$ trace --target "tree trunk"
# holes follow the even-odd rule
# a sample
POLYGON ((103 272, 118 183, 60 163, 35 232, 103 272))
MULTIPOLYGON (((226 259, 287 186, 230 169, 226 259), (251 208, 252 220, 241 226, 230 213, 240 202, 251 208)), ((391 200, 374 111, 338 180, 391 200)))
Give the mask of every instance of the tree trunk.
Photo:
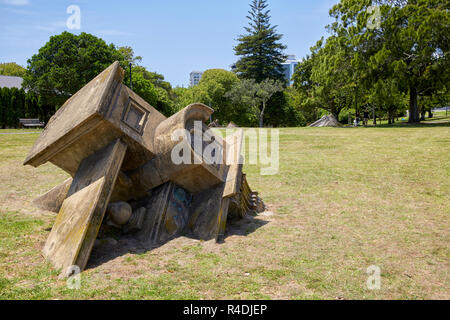
POLYGON ((259 127, 262 128, 263 128, 263 122, 265 110, 265 102, 263 102, 263 107, 261 113, 260 111, 259 122, 259 127))
POLYGON ((425 116, 426 112, 427 111, 423 110, 422 109, 421 114, 420 120, 423 121, 425 120, 425 116))
POLYGON ((419 114, 417 98, 417 90, 415 87, 411 86, 410 89, 410 97, 409 116, 409 123, 416 123, 420 122, 419 118, 419 114))
POLYGON ((373 124, 376 125, 377 124, 376 115, 376 110, 374 106, 373 113, 373 124))
POLYGON ((339 121, 339 117, 341 110, 340 108, 336 107, 337 108, 332 108, 332 112, 331 110, 332 115, 336 118, 337 121, 339 121))
POLYGON ((431 108, 428 112, 428 118, 433 118, 433 114, 431 108))

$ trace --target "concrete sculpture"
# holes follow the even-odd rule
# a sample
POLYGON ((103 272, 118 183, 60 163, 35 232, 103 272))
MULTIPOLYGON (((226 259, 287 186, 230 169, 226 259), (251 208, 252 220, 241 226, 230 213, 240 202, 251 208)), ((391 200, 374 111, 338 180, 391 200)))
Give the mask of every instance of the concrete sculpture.
MULTIPOLYGON (((231 216, 241 218, 251 211, 260 211, 264 209, 264 205, 255 192, 252 192, 243 173, 240 158, 243 135, 241 130, 225 139, 214 136, 211 140, 221 157, 214 162, 203 161, 202 154, 194 144, 196 130, 200 130, 204 135, 208 128, 204 123, 214 111, 203 104, 192 104, 168 119, 123 84, 124 70, 115 62, 69 99, 52 117, 32 148, 23 164, 36 167, 49 161, 73 176, 34 201, 38 207, 59 213, 43 250, 44 255, 57 268, 62 270, 64 276, 70 276, 71 266, 78 266, 82 271, 86 265, 101 225, 106 220, 126 232, 132 233, 145 244, 160 244, 183 234, 205 240, 215 239, 219 241, 224 236, 227 218, 231 216), (181 148, 184 153, 187 149, 192 162, 175 163, 172 158, 174 148, 181 148), (174 138, 178 132, 186 132, 185 137, 174 138)), ((208 147, 208 143, 202 140, 201 147, 208 147)))

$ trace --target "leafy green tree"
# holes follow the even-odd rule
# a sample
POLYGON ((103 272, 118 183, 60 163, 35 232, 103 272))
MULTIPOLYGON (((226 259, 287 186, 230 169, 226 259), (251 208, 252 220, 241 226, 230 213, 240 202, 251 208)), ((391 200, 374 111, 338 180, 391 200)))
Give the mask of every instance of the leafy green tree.
POLYGON ((38 118, 42 119, 40 105, 38 96, 32 92, 26 92, 22 89, 14 88, 7 88, 5 87, 0 89, 0 127, 3 128, 7 127, 12 128, 16 127, 19 123, 18 118, 38 118))
MULTIPOLYGON (((173 100, 175 99, 175 95, 169 82, 162 81, 165 79, 162 75, 148 71, 144 66, 134 66, 132 69, 132 89, 154 107, 168 117, 173 114, 175 109, 173 100)), ((124 84, 129 84, 129 72, 125 72, 124 84)))
POLYGON ((395 79, 379 79, 371 88, 368 100, 371 105, 375 110, 378 114, 383 113, 386 115, 389 124, 393 123, 395 122, 395 118, 398 114, 398 112, 404 112, 406 108, 406 102, 405 95, 398 90, 398 86, 395 79))
POLYGON ((145 100, 165 115, 169 116, 173 114, 175 109, 173 100, 176 99, 169 82, 164 81, 164 76, 157 73, 148 71, 145 67, 138 65, 142 60, 142 56, 135 56, 133 48, 126 46, 128 47, 121 47, 117 50, 122 57, 122 66, 126 71, 124 79, 124 84, 130 84, 130 77, 129 68, 131 63, 132 85, 134 91, 143 97, 146 96, 145 100), (135 78, 139 83, 135 87, 135 78), (148 80, 151 84, 151 87, 148 83, 148 80))
POLYGON ((9 112, 10 104, 10 89, 5 87, 4 88, 0 88, 0 125, 2 129, 6 128, 7 124, 7 113, 9 112))
POLYGON ((346 1, 342 0, 339 4, 335 5, 329 13, 337 19, 333 27, 333 31, 344 30, 348 33, 356 53, 354 57, 350 62, 364 68, 374 84, 378 81, 377 73, 381 70, 388 70, 389 77, 395 78, 398 88, 409 95, 409 122, 414 123, 420 121, 419 114, 418 97, 431 95, 442 90, 449 82, 448 71, 450 67, 448 58, 449 46, 450 22, 448 1, 440 0, 382 0, 346 1), (368 10, 371 5, 377 5, 380 13, 379 25, 375 27, 370 23, 374 13, 368 10))
POLYGON ((432 119, 433 115, 432 111, 434 108, 438 108, 448 106, 448 102, 450 101, 450 93, 445 87, 443 90, 435 92, 431 95, 426 95, 419 97, 418 102, 421 112, 421 120, 425 120, 425 115, 428 111, 428 117, 432 119))
POLYGON ((267 103, 269 100, 275 93, 283 90, 283 84, 282 82, 270 79, 266 79, 260 83, 258 83, 253 79, 243 79, 229 91, 225 96, 229 98, 235 103, 247 106, 252 114, 257 118, 259 126, 262 128, 264 124, 264 116, 266 109, 267 103))
POLYGON ((325 42, 322 40, 318 41, 315 47, 311 48, 311 55, 309 56, 299 64, 293 77, 294 81, 294 87, 306 98, 304 104, 308 108, 319 109, 323 109, 332 114, 338 119, 341 111, 350 106, 355 102, 355 96, 359 96, 356 79, 357 75, 357 70, 348 62, 352 59, 353 51, 346 41, 346 35, 335 35, 328 38, 325 42))
POLYGON ((26 73, 26 69, 19 65, 14 62, 9 62, 11 63, 0 63, 0 75, 11 76, 24 77, 25 73, 26 73))
POLYGON ((217 120, 222 124, 226 124, 231 121, 241 124, 249 124, 248 115, 243 105, 234 102, 226 95, 233 87, 240 82, 237 76, 232 72, 221 69, 211 69, 205 71, 199 84, 188 88, 176 88, 173 90, 176 96, 175 109, 179 110, 192 103, 199 102, 207 105, 214 109, 213 119, 217 120))
POLYGON ((158 99, 158 93, 150 80, 145 79, 143 75, 140 73, 135 72, 134 74, 132 71, 133 83, 133 91, 136 93, 148 103, 156 108, 157 107, 158 99))
POLYGON ((282 81, 284 77, 282 65, 286 58, 282 51, 287 47, 279 42, 283 36, 276 33, 276 26, 271 26, 269 14, 271 10, 266 10, 268 5, 266 0, 252 0, 251 8, 247 17, 250 21, 248 26, 244 28, 248 34, 240 35, 238 39, 239 43, 235 48, 235 54, 242 57, 236 63, 236 71, 241 79, 254 79, 259 83, 267 78, 282 81))
POLYGON ((47 118, 71 96, 116 60, 123 60, 122 55, 118 52, 113 44, 108 45, 102 40, 90 34, 84 33, 76 35, 64 31, 62 34, 51 37, 49 41, 34 55, 28 61, 27 71, 24 77, 24 86, 30 90, 37 93, 41 96, 48 111, 46 115, 47 118))
MULTIPOLYGON (((299 107, 307 122, 311 123, 317 120, 318 116, 317 110, 321 108, 321 103, 314 97, 313 90, 316 85, 312 78, 312 70, 317 50, 313 47, 311 50, 311 55, 306 56, 297 66, 293 76, 294 84, 294 88, 298 95, 299 107)), ((322 44, 322 40, 321 39, 318 43, 319 48, 322 44)))
POLYGON ((154 88, 156 92, 156 103, 155 108, 161 112, 166 116, 168 117, 172 115, 176 112, 174 107, 174 103, 172 98, 166 90, 160 87, 154 87, 154 88))
POLYGON ((130 62, 132 66, 137 66, 142 61, 142 57, 140 56, 135 56, 134 51, 131 47, 128 46, 118 47, 117 51, 122 55, 123 59, 123 64, 122 66, 126 71, 129 66, 130 62))
MULTIPOLYGON (((258 89, 256 93, 256 97, 258 97, 262 103, 262 107, 259 111, 258 119, 259 121, 259 127, 262 128, 264 123, 264 116, 266 111, 266 107, 268 102, 272 97, 275 93, 283 91, 283 82, 270 79, 266 79, 259 84, 258 89)), ((257 112, 259 110, 254 110, 257 112)))
POLYGON ((308 122, 313 122, 311 115, 307 112, 308 110, 303 107, 304 96, 298 92, 295 88, 290 86, 286 88, 283 92, 286 102, 288 118, 282 123, 288 126, 307 126, 308 118, 312 119, 308 122))
POLYGON ((211 69, 205 71, 198 86, 199 95, 198 95, 197 100, 208 105, 215 110, 212 118, 219 120, 220 123, 228 122, 230 121, 237 122, 241 121, 241 105, 233 104, 230 99, 226 97, 226 93, 230 91, 234 85, 236 85, 239 81, 238 77, 232 72, 221 69, 211 69))
MULTIPOLYGON (((200 89, 198 85, 186 88, 182 87, 177 87, 173 89, 173 90, 175 97, 174 109, 175 111, 179 111, 185 107, 193 103, 200 102, 201 102, 203 94, 200 89)), ((205 100, 206 104, 209 104, 206 102, 205 100)))

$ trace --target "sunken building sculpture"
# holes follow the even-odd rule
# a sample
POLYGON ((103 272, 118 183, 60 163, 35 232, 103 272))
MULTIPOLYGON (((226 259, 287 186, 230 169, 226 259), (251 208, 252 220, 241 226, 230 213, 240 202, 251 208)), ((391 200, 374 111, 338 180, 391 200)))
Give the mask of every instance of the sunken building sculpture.
POLYGON ((123 83, 124 71, 116 61, 70 98, 52 117, 30 151, 23 164, 37 167, 49 161, 70 174, 70 178, 33 201, 40 208, 58 213, 56 219, 43 249, 43 254, 63 276, 70 276, 74 266, 84 271, 101 226, 107 222, 136 237, 145 246, 162 244, 178 236, 185 235, 200 239, 222 241, 228 217, 242 218, 251 211, 264 211, 264 204, 255 192, 251 191, 242 168, 241 150, 243 134, 241 129, 223 140, 220 136, 210 137, 210 142, 201 141, 198 149, 196 131, 206 135, 208 128, 205 123, 214 110, 202 104, 191 104, 168 119, 146 102, 123 83), (202 150, 212 146, 213 161, 204 161, 202 150), (173 161, 174 150, 183 158, 193 161, 173 161))

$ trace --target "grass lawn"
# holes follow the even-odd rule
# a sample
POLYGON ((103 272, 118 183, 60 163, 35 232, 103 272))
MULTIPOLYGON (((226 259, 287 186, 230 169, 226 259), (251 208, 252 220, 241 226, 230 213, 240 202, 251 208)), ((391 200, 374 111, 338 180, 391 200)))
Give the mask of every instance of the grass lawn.
POLYGON ((22 166, 22 162, 38 134, 0 134, 0 299, 275 299, 450 299, 449 267, 450 263, 450 161, 450 122, 410 127, 402 125, 362 128, 289 128, 280 130, 280 173, 273 176, 260 176, 258 166, 245 166, 251 187, 259 192, 271 211, 255 217, 249 217, 233 226, 224 243, 204 242, 182 237, 154 250, 124 252, 111 259, 90 266, 81 276, 81 290, 70 290, 40 254, 56 215, 33 208, 30 202, 37 196, 66 179, 67 174, 50 164, 35 168, 22 166), (381 268, 381 290, 368 290, 366 269, 373 264, 381 268))

